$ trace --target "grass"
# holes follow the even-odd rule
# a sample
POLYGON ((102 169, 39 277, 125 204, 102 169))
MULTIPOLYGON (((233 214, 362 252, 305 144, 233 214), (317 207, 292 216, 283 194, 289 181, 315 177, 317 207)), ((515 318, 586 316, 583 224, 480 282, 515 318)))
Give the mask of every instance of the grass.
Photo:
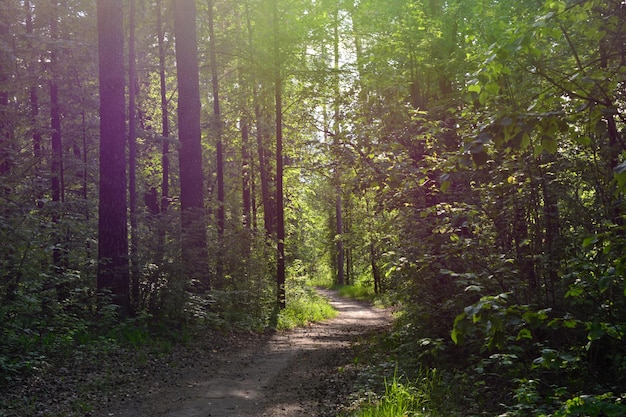
POLYGON ((367 301, 378 307, 387 307, 393 305, 393 303, 388 294, 375 294, 373 286, 370 283, 358 281, 352 285, 332 285, 330 288, 338 291, 340 295, 344 297, 363 301, 367 301))
POLYGON ((337 316, 337 311, 322 297, 309 287, 293 287, 287 289, 287 299, 286 308, 278 313, 277 329, 289 329, 305 325, 311 322, 316 322, 337 316))
POLYGON ((332 288, 337 290, 341 296, 354 299, 361 300, 373 301, 376 296, 372 287, 370 286, 365 286, 359 283, 355 285, 345 285, 339 286, 337 285, 332 288))
POLYGON ((391 381, 385 379, 385 393, 380 398, 366 402, 351 416, 353 417, 425 417, 433 415, 428 410, 432 399, 433 391, 437 389, 437 381, 438 377, 436 371, 430 371, 416 382, 405 381, 395 373, 391 381))

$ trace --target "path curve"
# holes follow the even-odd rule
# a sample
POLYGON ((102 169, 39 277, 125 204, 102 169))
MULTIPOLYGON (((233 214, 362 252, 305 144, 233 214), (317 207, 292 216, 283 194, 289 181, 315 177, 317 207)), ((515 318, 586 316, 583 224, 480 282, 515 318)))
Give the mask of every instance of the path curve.
POLYGON ((387 310, 375 308, 366 303, 339 297, 335 291, 318 289, 319 293, 328 299, 339 314, 334 319, 285 332, 276 332, 244 347, 216 353, 209 363, 199 363, 197 367, 180 369, 173 382, 165 384, 154 381, 146 381, 148 391, 139 398, 134 398, 93 416, 140 417, 293 417, 333 415, 332 410, 336 409, 338 398, 335 388, 342 383, 342 370, 352 362, 349 347, 355 340, 371 332, 383 329, 390 325, 391 319, 387 310))

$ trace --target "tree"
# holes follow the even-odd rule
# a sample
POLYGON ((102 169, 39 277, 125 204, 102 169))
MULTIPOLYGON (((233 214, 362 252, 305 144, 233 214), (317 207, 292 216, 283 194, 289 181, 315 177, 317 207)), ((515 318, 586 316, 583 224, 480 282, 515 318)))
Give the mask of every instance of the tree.
POLYGON ((277 270, 276 274, 277 292, 277 300, 279 308, 285 308, 286 304, 285 293, 285 229, 284 206, 283 173, 283 116, 281 63, 282 61, 280 39, 280 25, 278 11, 278 6, 274 2, 273 14, 274 36, 274 65, 275 112, 276 146, 276 228, 277 250, 277 270))
POLYGON ((224 256, 223 252, 225 224, 225 210, 224 165, 222 123, 221 116, 219 86, 218 67, 216 48, 216 43, 214 25, 214 8, 213 1, 209 0, 208 8, 209 44, 209 54, 211 70, 211 79, 213 102, 213 119, 211 125, 217 137, 216 146, 217 191, 218 206, 217 213, 218 248, 217 249, 217 282, 221 285, 223 280, 224 270, 224 256))
POLYGON ((137 198, 136 182, 137 160, 136 119, 136 86, 137 82, 136 77, 136 38, 135 34, 136 18, 136 4, 135 0, 130 0, 129 5, 129 11, 128 64, 128 150, 128 172, 129 190, 130 240, 131 284, 131 291, 132 301, 136 304, 139 298, 139 253, 137 198))
POLYGON ((174 0, 174 17, 178 94, 178 128, 180 143, 179 156, 182 241, 182 261, 188 279, 194 284, 208 290, 211 285, 208 264, 208 252, 206 244, 206 219, 204 214, 202 154, 200 120, 200 104, 196 24, 196 9, 194 0, 174 0))
POLYGON ((128 313, 129 305, 129 282, 126 192, 125 123, 125 95, 123 23, 122 5, 120 0, 97 0, 98 51, 100 107, 100 155, 98 245, 98 271, 97 286, 99 290, 110 290, 123 315, 128 313))
MULTIPOLYGON (((161 185, 160 213, 162 218, 169 209, 170 190, 170 166, 169 129, 169 114, 166 83, 165 48, 165 32, 163 23, 162 8, 162 0, 157 0, 156 5, 156 17, 158 52, 159 91, 161 115, 161 133, 163 138, 163 142, 161 150, 161 168, 162 172, 161 185)), ((157 257, 156 261, 159 265, 163 258, 165 241, 166 235, 165 228, 160 224, 158 228, 157 245, 157 257)))
MULTIPOLYGON (((4 176, 10 172, 10 140, 11 133, 9 111, 9 95, 8 84, 11 77, 10 67, 8 63, 11 62, 11 52, 3 48, 0 54, 1 59, 0 70, 0 176, 4 176)), ((0 21, 0 38, 5 44, 10 45, 9 35, 10 23, 4 16, 0 21)))

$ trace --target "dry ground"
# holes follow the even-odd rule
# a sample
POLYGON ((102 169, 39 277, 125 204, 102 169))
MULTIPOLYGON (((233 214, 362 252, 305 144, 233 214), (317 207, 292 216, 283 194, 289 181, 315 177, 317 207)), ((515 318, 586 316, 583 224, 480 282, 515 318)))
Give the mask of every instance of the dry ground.
POLYGON ((210 352, 214 354, 207 363, 200 363, 177 370, 176 375, 171 381, 145 380, 146 392, 125 402, 122 406, 111 406, 93 414, 100 416, 135 417, 155 417, 159 416, 178 417, 251 417, 264 416, 287 417, 335 415, 354 377, 349 369, 353 360, 350 347, 359 337, 389 326, 390 317, 388 312, 357 301, 339 298, 334 291, 320 290, 339 312, 337 318, 294 330, 257 337, 252 336, 235 346, 226 346, 210 352))
MULTIPOLYGON (((209 334, 206 341, 175 349, 171 354, 159 357, 136 357, 134 367, 124 363, 129 359, 124 357, 105 368, 97 363, 76 363, 76 369, 61 369, 59 375, 40 381, 32 381, 28 391, 23 393, 22 398, 30 397, 30 408, 20 407, 18 413, 0 411, 0 416, 52 416, 135 417, 273 417, 336 416, 347 400, 356 377, 352 345, 369 334, 386 329, 391 323, 390 312, 361 302, 341 298, 333 291, 319 290, 339 312, 337 318, 290 331, 264 334, 234 334, 213 338, 209 334), (76 379, 82 379, 81 384, 76 384, 76 379)), ((12 392, 19 402, 21 393, 12 392)))

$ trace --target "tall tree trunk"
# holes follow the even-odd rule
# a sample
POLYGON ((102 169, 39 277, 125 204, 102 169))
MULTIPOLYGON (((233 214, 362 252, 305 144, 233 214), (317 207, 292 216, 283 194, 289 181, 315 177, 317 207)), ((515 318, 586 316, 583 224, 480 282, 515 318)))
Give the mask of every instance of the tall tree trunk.
MULTIPOLYGON (((169 119, 165 67, 165 49, 164 40, 165 36, 162 19, 162 0, 157 0, 156 8, 157 16, 157 31, 159 58, 160 101, 161 109, 161 125, 163 140, 161 156, 162 173, 161 188, 160 217, 163 217, 168 210, 169 206, 169 173, 170 169, 169 154, 169 119)), ((166 233, 166 228, 163 222, 159 222, 158 229, 156 260, 159 266, 162 262, 164 257, 166 233)))
POLYGON ((128 88, 129 93, 128 114, 129 135, 128 139, 129 157, 128 155, 129 183, 130 238, 131 283, 131 295, 132 301, 136 307, 139 299, 139 250, 137 210, 136 169, 137 154, 136 131, 136 68, 135 35, 136 3, 135 0, 129 0, 129 30, 128 59, 129 63, 128 88))
MULTIPOLYGON (((38 125, 39 109, 39 104, 37 74, 35 66, 36 59, 31 59, 27 66, 31 84, 29 91, 30 107, 32 129, 33 153, 37 163, 40 162, 42 150, 41 147, 42 135, 38 125)), ((26 20, 25 24, 26 28, 26 32, 28 36, 27 45, 27 50, 33 50, 31 39, 33 36, 33 23, 32 6, 30 0, 25 0, 24 5, 26 16, 26 20)))
POLYGON ((202 156, 200 121, 200 104, 196 25, 196 9, 194 0, 174 0, 174 15, 178 94, 178 119, 180 148, 179 152, 181 220, 182 236, 182 260, 186 275, 195 283, 208 290, 211 284, 209 275, 208 254, 206 243, 206 220, 204 212, 202 156))
MULTIPOLYGON (((42 156, 42 134, 39 125, 39 79, 37 73, 36 64, 38 60, 35 56, 31 56, 27 64, 27 68, 30 79, 29 97, 30 105, 30 117, 32 132, 32 139, 33 155, 35 159, 35 174, 36 188, 34 193, 37 206, 43 208, 43 188, 40 183, 42 178, 41 166, 42 156)), ((28 37, 27 44, 27 49, 33 52, 33 46, 31 40, 34 34, 33 27, 33 13, 31 1, 27 0, 23 3, 26 17, 25 24, 26 33, 28 37)))
POLYGON ((218 199, 217 220, 218 242, 218 250, 216 262, 216 275, 217 285, 221 287, 223 284, 224 270, 224 250, 223 245, 225 225, 225 200, 224 177, 224 163, 222 133, 219 92, 219 83, 217 59, 214 25, 214 13, 213 0, 209 0, 208 6, 209 28, 209 55, 211 68, 213 103, 213 126, 217 138, 216 145, 217 190, 218 199))
POLYGON ((280 66, 280 50, 278 12, 276 3, 274 3, 273 18, 274 16, 274 23, 275 73, 275 79, 276 141, 276 217, 277 251, 277 274, 276 278, 277 288, 277 300, 278 306, 281 310, 286 307, 285 288, 285 233, 283 197, 283 139, 282 126, 283 122, 282 113, 282 84, 280 66))
POLYGON ((246 230, 250 230, 252 225, 251 222, 251 180, 249 142, 249 128, 247 116, 243 116, 240 121, 241 127, 241 137, 242 143, 241 147, 242 169, 242 218, 243 226, 246 230))
MULTIPOLYGON (((8 85, 11 75, 10 63, 12 60, 12 55, 10 51, 5 48, 0 48, 0 177, 8 174, 10 170, 10 142, 11 132, 8 108, 9 102, 9 96, 8 85)), ((10 25, 7 18, 0 18, 0 41, 5 45, 9 45, 10 25)), ((9 7, 6 0, 0 1, 0 7, 3 11, 9 7)), ((10 192, 9 188, 5 187, 1 192, 6 193, 10 192)))
MULTIPOLYGON (((253 86, 254 114, 255 119, 257 151, 261 186, 261 202, 263 207, 264 223, 266 238, 270 238, 274 231, 274 209, 270 192, 270 165, 264 143, 265 139, 263 121, 259 96, 257 81, 254 76, 251 82, 253 86)), ((246 3, 246 21, 248 36, 248 47, 251 52, 253 48, 252 37, 252 25, 248 8, 246 3)))
POLYGON ((336 5, 335 16, 333 28, 334 40, 333 38, 334 56, 334 87, 335 91, 334 98, 334 114, 333 118, 334 122, 333 148, 334 152, 334 179, 336 191, 335 205, 336 227, 337 272, 336 281, 338 285, 344 285, 345 281, 344 260, 345 254, 344 250, 343 233, 342 195, 341 184, 340 157, 340 145, 339 134, 340 136, 339 107, 340 88, 339 83, 339 4, 336 5))
MULTIPOLYGON (((50 20, 50 35, 53 42, 50 52, 50 79, 49 83, 50 105, 51 149, 51 193, 52 200, 55 206, 52 218, 53 223, 59 224, 61 208, 60 203, 64 201, 63 147, 62 147, 61 124, 61 116, 58 93, 58 82, 59 72, 57 67, 58 63, 58 54, 54 41, 58 40, 58 5, 56 0, 51 0, 52 14, 50 20)), ((61 270, 65 267, 64 262, 65 255, 64 254, 62 233, 58 232, 55 245, 53 251, 53 264, 57 271, 61 270)))
MULTIPOLYGON (((543 201, 544 227, 544 252, 547 258, 546 261, 547 274, 545 282, 546 288, 546 302, 553 306, 556 305, 556 284, 558 279, 559 257, 559 244, 560 236, 558 200, 553 189, 554 174, 546 172, 540 166, 539 167, 543 201)), ((552 162, 554 158, 551 154, 546 161, 542 161, 542 165, 549 165, 545 162, 552 162)))
POLYGON ((115 302, 120 306, 122 315, 129 314, 129 284, 128 251, 125 157, 125 85, 123 48, 124 46, 122 0, 97 0, 98 55, 99 65, 100 123, 100 160, 98 240, 99 249, 97 286, 98 290, 107 289, 111 291, 115 302))

